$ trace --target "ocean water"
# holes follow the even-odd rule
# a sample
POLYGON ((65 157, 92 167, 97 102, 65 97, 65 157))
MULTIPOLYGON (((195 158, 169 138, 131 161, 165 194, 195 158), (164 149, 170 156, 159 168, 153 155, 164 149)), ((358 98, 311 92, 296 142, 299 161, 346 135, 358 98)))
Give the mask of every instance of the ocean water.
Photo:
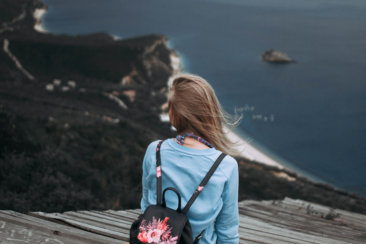
POLYGON ((245 117, 238 129, 243 136, 251 138, 261 147, 286 165, 316 180, 328 183, 340 188, 366 196, 366 27, 366 1, 362 0, 189 0, 182 1, 170 0, 62 0, 44 0, 49 8, 43 19, 44 27, 52 33, 63 33, 75 35, 101 31, 125 38, 154 33, 164 34, 169 38, 171 47, 178 51, 184 62, 184 71, 200 74, 211 83, 225 109, 233 114, 234 108, 240 108, 245 117), (267 64, 261 60, 261 53, 271 48, 282 50, 298 62, 294 64, 282 65, 267 64))

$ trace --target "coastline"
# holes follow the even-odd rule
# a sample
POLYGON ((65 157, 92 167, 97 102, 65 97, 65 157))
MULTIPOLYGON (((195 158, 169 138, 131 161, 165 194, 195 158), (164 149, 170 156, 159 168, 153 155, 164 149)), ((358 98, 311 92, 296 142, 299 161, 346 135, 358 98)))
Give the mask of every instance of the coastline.
MULTIPOLYGON (((243 158, 252 162, 254 162, 270 166, 276 167, 279 169, 288 169, 283 165, 279 162, 272 158, 268 155, 263 152, 259 149, 252 145, 251 145, 250 141, 243 138, 236 133, 232 130, 231 131, 228 127, 224 126, 224 131, 227 137, 230 141, 234 143, 235 150, 236 150, 240 153, 237 155, 232 155, 234 156, 243 158)), ((162 122, 170 122, 168 113, 163 113, 159 115, 162 122)))
POLYGON ((45 15, 47 11, 47 7, 46 6, 41 8, 36 8, 33 13, 33 16, 35 20, 34 29, 35 30, 38 32, 43 33, 48 33, 48 32, 44 27, 42 21, 43 16, 45 15))
POLYGON ((255 162, 267 165, 276 167, 280 169, 285 169, 286 167, 279 162, 272 158, 268 155, 266 154, 258 148, 251 144, 251 141, 245 139, 238 134, 236 133, 232 130, 225 126, 224 127, 224 132, 226 133, 227 137, 230 141, 234 143, 235 151, 236 149, 239 153, 240 154, 234 156, 242 157, 250 161, 255 161, 255 162))
MULTIPOLYGON (((237 155, 232 155, 239 158, 243 158, 249 161, 258 163, 269 166, 276 167, 279 169, 285 169, 290 171, 295 172, 306 177, 311 180, 320 181, 320 180, 305 173, 300 170, 296 170, 296 168, 290 167, 271 156, 270 154, 253 143, 253 139, 250 138, 248 139, 244 137, 239 133, 232 129, 230 129, 225 125, 224 130, 229 140, 233 142, 235 149, 240 153, 237 155)), ((172 70, 173 70, 172 75, 168 80, 167 85, 172 81, 172 77, 184 71, 185 62, 182 59, 181 54, 177 51, 173 49, 174 45, 171 40, 167 39, 165 44, 171 51, 170 58, 170 62, 172 70)), ((42 33, 49 33, 43 25, 42 20, 47 11, 48 7, 49 6, 45 5, 40 8, 36 8, 33 13, 33 16, 35 20, 34 28, 37 32, 42 33)), ((169 118, 168 114, 164 112, 160 114, 160 120, 164 122, 169 122, 169 118)), ((119 36, 112 34, 108 34, 116 41, 123 40, 123 38, 119 36)), ((162 112, 167 108, 167 103, 162 105, 162 112)))

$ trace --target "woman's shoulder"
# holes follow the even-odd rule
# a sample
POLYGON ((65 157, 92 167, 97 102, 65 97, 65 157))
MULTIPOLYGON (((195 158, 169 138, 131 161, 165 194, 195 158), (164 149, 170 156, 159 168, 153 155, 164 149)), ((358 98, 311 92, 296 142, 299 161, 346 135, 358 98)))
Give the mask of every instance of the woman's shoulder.
POLYGON ((236 159, 230 155, 226 155, 225 158, 225 159, 227 163, 233 165, 231 166, 236 166, 236 168, 238 164, 236 159))
POLYGON ((154 141, 153 141, 148 145, 147 150, 152 150, 152 149, 157 147, 158 143, 162 140, 156 140, 154 141))
MULTIPOLYGON (((168 139, 161 139, 155 140, 150 143, 147 148, 147 150, 152 150, 154 149, 155 151, 160 141, 167 141, 171 138, 166 138, 168 139)), ((166 146, 164 145, 167 143, 163 143, 162 146, 162 148, 166 146)))
POLYGON ((223 159, 219 167, 219 169, 223 172, 225 176, 229 179, 238 171, 238 164, 235 158, 229 155, 226 155, 223 159))

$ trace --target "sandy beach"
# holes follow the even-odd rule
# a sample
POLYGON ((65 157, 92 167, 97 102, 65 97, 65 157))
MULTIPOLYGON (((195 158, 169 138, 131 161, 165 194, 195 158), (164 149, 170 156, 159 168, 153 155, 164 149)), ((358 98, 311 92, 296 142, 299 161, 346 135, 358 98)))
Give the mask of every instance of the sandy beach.
MULTIPOLYGON (((239 153, 239 155, 233 155, 235 156, 242 157, 251 161, 253 161, 267 165, 277 167, 281 169, 285 168, 282 164, 275 160, 255 146, 251 144, 251 141, 245 139, 238 135, 234 132, 226 127, 224 127, 224 130, 229 140, 233 142, 235 146, 235 148, 239 153)), ((168 114, 165 113, 160 115, 160 117, 161 121, 165 122, 169 122, 169 118, 168 114)))
POLYGON ((36 21, 35 22, 34 29, 39 32, 43 33, 47 33, 47 30, 43 27, 42 22, 42 18, 45 13, 46 13, 47 9, 43 8, 39 8, 34 11, 33 16, 34 17, 36 21))
POLYGON ((240 153, 237 156, 243 157, 251 161, 254 161, 268 165, 277 167, 281 169, 285 167, 255 146, 251 144, 251 141, 245 139, 238 135, 234 132, 226 127, 224 127, 224 130, 226 134, 230 141, 232 141, 235 145, 235 149, 240 153))
MULTIPOLYGON (((260 163, 271 166, 277 167, 281 169, 285 168, 281 163, 275 160, 255 146, 251 144, 251 141, 243 138, 237 134, 233 131, 226 127, 224 127, 224 131, 226 134, 229 140, 233 142, 235 146, 235 148, 239 153, 239 155, 233 155, 236 156, 243 157, 243 158, 260 163)), ((164 113, 159 115, 162 122, 169 122, 169 115, 166 113, 164 113)))

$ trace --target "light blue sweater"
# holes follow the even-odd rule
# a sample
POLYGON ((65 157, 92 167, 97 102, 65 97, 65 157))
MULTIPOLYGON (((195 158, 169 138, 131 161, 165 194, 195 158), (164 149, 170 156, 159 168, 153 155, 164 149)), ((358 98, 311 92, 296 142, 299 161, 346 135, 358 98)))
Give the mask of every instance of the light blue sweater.
MULTIPOLYGON (((238 204, 238 167, 235 159, 228 155, 223 160, 201 193, 191 207, 187 214, 191 225, 194 238, 205 229, 203 236, 199 243, 202 244, 211 244, 215 243, 224 244, 228 243, 239 244, 239 238, 238 229, 239 225, 238 204)), ((162 143, 161 150, 162 184, 162 191, 167 187, 174 187, 179 191, 182 198, 182 208, 183 208, 221 152, 213 148, 205 149, 194 149, 177 144, 172 137, 162 143)), ((141 210, 144 211, 149 205, 156 204, 156 147, 159 141, 154 141, 148 146, 143 163, 143 175, 142 179, 143 187, 143 196, 141 202, 141 210)), ((168 191, 166 195, 167 206, 175 209, 178 205, 178 199, 174 192, 168 191)))

